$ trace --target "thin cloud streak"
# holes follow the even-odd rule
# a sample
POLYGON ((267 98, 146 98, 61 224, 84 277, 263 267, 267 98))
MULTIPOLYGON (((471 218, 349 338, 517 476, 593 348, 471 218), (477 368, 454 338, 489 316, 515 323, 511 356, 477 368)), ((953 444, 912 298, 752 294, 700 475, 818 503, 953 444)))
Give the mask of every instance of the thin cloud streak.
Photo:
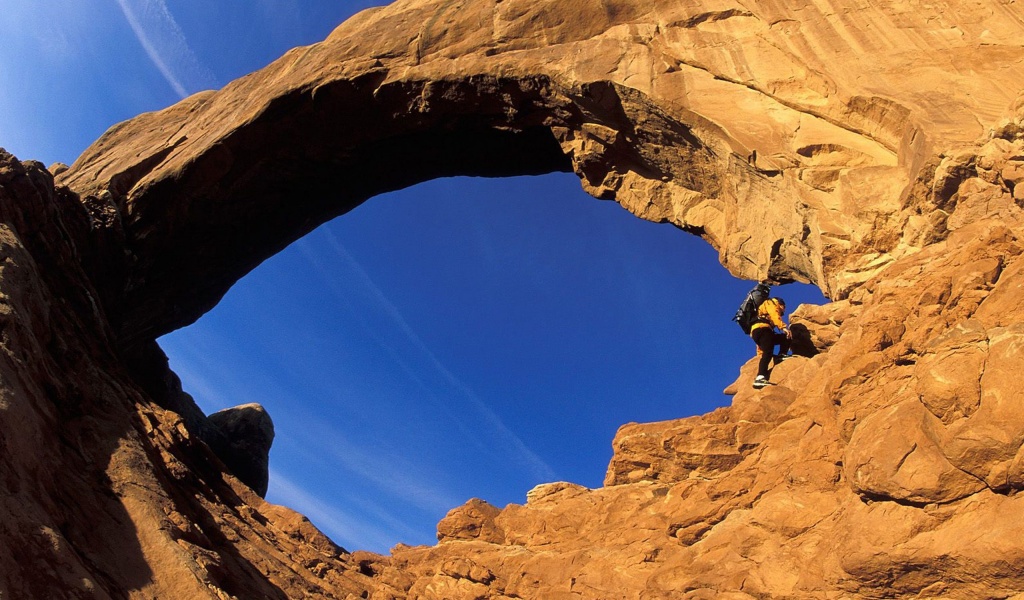
MULTIPOLYGON (((304 239, 299 241, 297 246, 305 258, 315 270, 326 287, 330 289, 341 304, 360 317, 356 320, 366 333, 390 358, 406 376, 432 397, 436 398, 435 389, 425 380, 414 366, 402 353, 386 340, 379 330, 368 323, 365 315, 360 315, 360 309, 353 305, 345 293, 350 290, 343 289, 331 272, 312 249, 308 241, 304 239)), ((433 406, 448 417, 447 422, 457 429, 462 438, 474 443, 482 452, 491 446, 476 437, 473 429, 466 424, 457 411, 447 402, 435 402, 433 406)), ((356 276, 366 280, 367 276, 354 261, 349 265, 357 271, 356 276)), ((409 335, 403 329, 403 338, 409 335)), ((388 314, 389 318, 393 320, 395 315, 388 314)))
POLYGON ((271 392, 276 397, 282 396, 280 390, 270 381, 260 377, 244 377, 228 366, 237 364, 238 359, 227 353, 224 348, 233 348, 233 342, 212 331, 208 331, 202 327, 193 327, 187 343, 180 343, 181 338, 173 335, 161 338, 159 342, 169 359, 173 370, 181 381, 185 392, 191 395, 206 412, 213 412, 243 403, 245 398, 264 397, 271 392), (211 364, 209 355, 221 356, 221 362, 211 364))
POLYGON ((401 454, 391 451, 383 451, 367 452, 338 434, 317 436, 319 439, 330 440, 330 444, 321 444, 322 451, 332 457, 332 463, 351 472, 392 496, 398 498, 411 505, 432 513, 444 513, 461 503, 455 497, 431 484, 428 479, 419 475, 420 470, 413 465, 401 454))
MULTIPOLYGON (((302 401, 279 389, 274 395, 277 405, 289 407, 289 413, 277 416, 287 422, 303 424, 301 440, 290 434, 292 430, 285 429, 275 443, 275 447, 289 446, 311 457, 329 457, 332 467, 352 473, 364 482, 411 506, 433 513, 444 513, 461 502, 454 495, 433 483, 435 478, 423 475, 424 467, 410 463, 405 453, 393 448, 377 448, 367 451, 330 426, 320 416, 306 410, 302 401)), ((210 368, 208 362, 199 359, 206 349, 224 345, 211 339, 201 339, 195 352, 191 346, 170 345, 168 349, 173 357, 173 367, 185 384, 185 391, 194 395, 199 403, 208 410, 219 410, 239 403, 241 398, 257 397, 275 386, 271 381, 263 381, 261 376, 241 376, 234 370, 221 367, 210 368)))
POLYGON ((380 552, 385 551, 399 536, 394 532, 385 530, 367 523, 367 518, 358 517, 335 508, 326 508, 338 504, 332 500, 326 501, 309 493, 280 473, 270 469, 270 488, 267 498, 276 503, 284 505, 304 515, 320 529, 338 544, 351 547, 355 543, 369 545, 368 549, 380 552))
MULTIPOLYGON (((554 470, 525 444, 473 391, 447 368, 426 345, 410 326, 396 306, 390 301, 356 260, 329 229, 323 228, 323 232, 331 246, 344 261, 348 262, 361 281, 359 282, 371 293, 373 299, 409 341, 428 361, 430 365, 443 380, 471 403, 473 407, 483 418, 512 457, 534 477, 542 481, 552 481, 557 479, 554 470)), ((314 264, 336 293, 341 294, 328 278, 322 267, 314 264)), ((306 248, 306 257, 310 259, 310 254, 306 248)))
POLYGON ((195 79, 208 79, 188 45, 184 35, 163 0, 142 0, 141 10, 137 11, 129 0, 117 0, 119 6, 139 42, 152 62, 177 95, 182 99, 191 94, 175 71, 175 67, 186 70, 185 76, 195 79))
POLYGON ((189 394, 205 412, 210 413, 232 407, 231 401, 224 397, 221 393, 225 386, 217 386, 206 378, 207 370, 201 363, 197 365, 179 355, 175 362, 174 371, 182 382, 187 382, 188 389, 182 389, 185 393, 189 394))
MULTIPOLYGON (((309 460, 323 460, 334 470, 344 471, 358 478, 361 486, 375 488, 407 505, 432 514, 442 514, 465 501, 436 483, 439 478, 431 475, 428 468, 415 463, 408 451, 379 445, 368 448, 352 441, 348 437, 307 411, 299 409, 290 416, 290 422, 301 423, 303 427, 300 437, 296 436, 297 429, 288 429, 275 443, 307 456, 309 460)), ((301 406, 296 402, 292 402, 292 406, 301 406)))

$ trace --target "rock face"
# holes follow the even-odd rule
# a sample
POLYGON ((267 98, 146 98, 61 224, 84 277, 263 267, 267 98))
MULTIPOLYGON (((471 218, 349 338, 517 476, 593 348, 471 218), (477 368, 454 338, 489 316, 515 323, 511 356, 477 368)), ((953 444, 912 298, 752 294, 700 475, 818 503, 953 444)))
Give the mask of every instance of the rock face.
POLYGON ((946 179, 929 189, 942 154, 1001 128, 1020 89, 1020 10, 1002 2, 863 5, 761 2, 754 4, 617 0, 593 6, 565 0, 505 0, 498 4, 416 0, 364 12, 341 26, 321 44, 294 50, 270 66, 215 93, 198 94, 165 111, 144 115, 112 129, 60 176, 96 214, 110 220, 110 245, 131 249, 110 255, 105 274, 123 286, 114 298, 120 338, 133 341, 152 338, 197 318, 244 272, 326 218, 345 212, 368 197, 433 177, 456 174, 503 175, 575 170, 588 193, 614 199, 642 218, 673 223, 712 242, 727 267, 741 277, 811 280, 837 299, 893 261, 941 236, 960 171, 944 171, 946 179))
POLYGON ((225 464, 228 470, 262 497, 266 495, 269 482, 269 453, 275 435, 273 423, 269 415, 261 405, 253 403, 222 410, 210 415, 209 422, 221 435, 217 441, 209 444, 214 452, 225 464))
POLYGON ((112 128, 55 181, 41 165, 0 153, 0 332, 0 597, 497 599, 826 598, 1008 598, 1024 594, 1024 413, 1018 376, 1024 363, 1024 95, 1024 12, 1014 1, 837 3, 504 0, 494 3, 414 0, 360 13, 318 45, 294 50, 259 73, 112 128), (813 350, 776 368, 769 388, 757 393, 746 385, 755 366, 743 366, 730 407, 680 421, 623 426, 602 489, 553 482, 530 491, 527 504, 498 508, 473 500, 440 522, 437 547, 396 547, 388 557, 339 549, 301 516, 259 498, 260 479, 230 455, 253 438, 228 435, 184 394, 152 340, 203 315, 249 269, 313 227, 378 193, 445 174, 510 175, 573 170, 591 195, 617 201, 641 218, 670 222, 709 241, 736 276, 815 282, 835 301, 794 314, 813 350))

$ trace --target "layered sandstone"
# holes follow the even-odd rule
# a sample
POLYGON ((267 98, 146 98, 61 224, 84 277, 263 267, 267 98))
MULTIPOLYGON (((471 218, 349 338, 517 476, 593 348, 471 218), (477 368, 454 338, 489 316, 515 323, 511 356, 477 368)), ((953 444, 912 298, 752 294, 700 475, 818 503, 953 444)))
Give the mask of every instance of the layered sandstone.
POLYGON ((323 43, 294 50, 267 68, 213 93, 198 94, 167 110, 139 117, 112 129, 60 177, 99 213, 120 216, 112 230, 131 251, 114 257, 125 290, 117 311, 122 338, 148 339, 193 320, 210 307, 241 274, 319 222, 344 212, 372 195, 436 176, 458 174, 505 175, 574 169, 588 193, 614 199, 642 218, 669 222, 704 237, 719 250, 723 263, 738 276, 812 281, 837 298, 897 258, 932 240, 944 220, 942 203, 913 185, 920 176, 928 185, 941 154, 1000 128, 1020 90, 1020 9, 1004 2, 867 5, 640 1, 587 2, 510 0, 495 3, 406 1, 362 13, 341 26, 323 43))
POLYGON ((1016 377, 1024 363, 1022 221, 1024 198, 1024 11, 1013 1, 849 4, 833 3, 504 0, 494 3, 414 0, 361 13, 317 45, 294 50, 260 72, 113 128, 55 181, 42 166, 0 154, 0 291, 3 295, 0 363, 1 595, 15 597, 285 597, 475 599, 1010 597, 1024 593, 1020 494, 1024 484, 1024 412, 1016 377), (641 218, 670 222, 709 241, 736 276, 816 282, 835 302, 793 315, 805 334, 804 356, 781 364, 761 393, 746 387, 753 364, 742 368, 730 407, 680 421, 626 425, 618 433, 604 488, 553 482, 531 491, 526 504, 498 508, 473 500, 441 521, 437 547, 396 547, 388 557, 339 549, 302 517, 259 498, 264 466, 235 460, 270 443, 273 425, 255 406, 210 419, 196 409, 152 340, 201 316, 245 272, 311 228, 381 192, 446 174, 511 175, 573 170, 591 195, 617 201, 641 218))

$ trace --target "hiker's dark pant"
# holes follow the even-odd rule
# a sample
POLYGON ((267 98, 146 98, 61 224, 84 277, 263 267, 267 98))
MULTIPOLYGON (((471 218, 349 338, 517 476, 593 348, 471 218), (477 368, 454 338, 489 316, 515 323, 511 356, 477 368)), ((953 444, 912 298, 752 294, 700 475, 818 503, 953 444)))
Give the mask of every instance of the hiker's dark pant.
POLYGON ((784 355, 788 353, 791 341, 785 334, 775 332, 773 328, 767 327, 762 327, 754 330, 750 335, 761 352, 758 368, 758 375, 763 375, 766 379, 768 376, 769 365, 774 355, 774 346, 779 345, 779 355, 784 355))

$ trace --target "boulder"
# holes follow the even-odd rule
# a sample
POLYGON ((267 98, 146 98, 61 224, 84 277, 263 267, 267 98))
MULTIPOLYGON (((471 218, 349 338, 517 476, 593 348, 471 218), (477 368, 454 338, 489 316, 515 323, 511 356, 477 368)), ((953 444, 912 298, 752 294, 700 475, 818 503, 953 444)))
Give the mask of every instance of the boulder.
POLYGON ((269 482, 269 455, 274 437, 274 425, 269 415, 260 404, 250 403, 212 413, 209 417, 209 421, 218 432, 219 436, 212 435, 208 436, 211 447, 232 473, 262 497, 266 495, 269 482))

